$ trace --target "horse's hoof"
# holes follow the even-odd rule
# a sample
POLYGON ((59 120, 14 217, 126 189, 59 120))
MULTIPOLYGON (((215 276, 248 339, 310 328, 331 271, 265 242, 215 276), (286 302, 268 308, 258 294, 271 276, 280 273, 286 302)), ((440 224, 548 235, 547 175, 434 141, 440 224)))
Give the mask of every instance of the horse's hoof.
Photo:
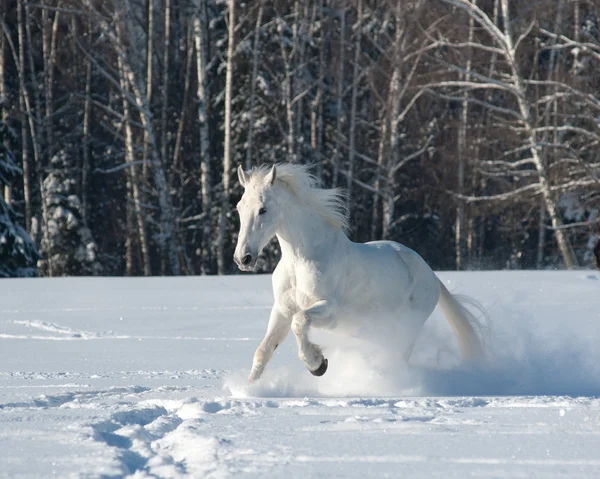
POLYGON ((315 376, 319 377, 324 375, 327 370, 328 364, 328 360, 324 357, 322 363, 319 367, 319 368, 313 371, 309 371, 315 376))

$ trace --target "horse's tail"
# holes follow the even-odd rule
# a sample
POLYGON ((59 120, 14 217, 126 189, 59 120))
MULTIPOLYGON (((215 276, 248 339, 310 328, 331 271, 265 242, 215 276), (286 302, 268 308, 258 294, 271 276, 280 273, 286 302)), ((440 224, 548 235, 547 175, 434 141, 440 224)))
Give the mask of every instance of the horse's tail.
POLYGON ((463 306, 455 296, 451 294, 440 280, 440 297, 438 301, 438 305, 449 323, 457 338, 460 349, 464 358, 470 360, 484 359, 484 351, 483 344, 475 329, 479 324, 477 318, 463 306))

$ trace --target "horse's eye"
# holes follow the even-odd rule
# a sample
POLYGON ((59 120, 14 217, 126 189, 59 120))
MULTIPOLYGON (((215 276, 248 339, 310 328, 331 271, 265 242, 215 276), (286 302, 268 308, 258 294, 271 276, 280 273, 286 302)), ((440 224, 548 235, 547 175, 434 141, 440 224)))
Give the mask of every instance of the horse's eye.
POLYGON ((261 207, 258 212, 259 215, 264 215, 267 211, 268 210, 264 207, 261 207))

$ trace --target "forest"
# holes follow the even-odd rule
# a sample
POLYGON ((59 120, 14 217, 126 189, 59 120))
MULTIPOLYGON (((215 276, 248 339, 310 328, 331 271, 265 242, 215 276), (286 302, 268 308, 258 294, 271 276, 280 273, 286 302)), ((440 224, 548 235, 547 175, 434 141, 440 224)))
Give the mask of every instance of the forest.
MULTIPOLYGON (((437 270, 516 269, 572 269, 592 266, 600 215, 600 5, 596 0, 61 0, 0 0, 0 276, 153 275, 232 274, 237 270, 232 259, 238 226, 235 206, 242 192, 235 169, 279 162, 309 163, 324 187, 344 187, 350 216, 349 236, 353 241, 394 240, 413 248, 437 270)), ((266 249, 259 265, 262 272, 271 272, 280 254, 275 240, 266 249)))

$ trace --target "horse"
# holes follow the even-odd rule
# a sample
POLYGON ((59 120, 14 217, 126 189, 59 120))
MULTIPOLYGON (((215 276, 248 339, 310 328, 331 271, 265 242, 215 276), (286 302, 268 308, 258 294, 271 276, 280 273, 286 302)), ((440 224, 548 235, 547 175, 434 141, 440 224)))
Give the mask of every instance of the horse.
POLYGON ((483 343, 477 333, 477 318, 463 306, 464 300, 451 294, 420 255, 408 247, 394 241, 353 242, 347 237, 348 219, 345 207, 346 199, 341 189, 322 189, 319 181, 310 173, 307 165, 282 163, 254 168, 248 173, 240 166, 237 171, 244 192, 237 206, 240 222, 240 229, 233 259, 241 271, 255 270, 259 253, 276 235, 281 249, 281 258, 272 275, 274 300, 265 336, 256 350, 248 380, 249 384, 259 379, 275 350, 291 330, 296 338, 299 357, 311 374, 321 376, 327 371, 328 363, 321 348, 309 339, 309 329, 314 328, 349 333, 384 327, 388 347, 395 348, 407 362, 422 326, 437 306, 445 316, 455 335, 463 357, 469 361, 484 358, 483 343), (390 339, 390 330, 395 335, 390 339))

